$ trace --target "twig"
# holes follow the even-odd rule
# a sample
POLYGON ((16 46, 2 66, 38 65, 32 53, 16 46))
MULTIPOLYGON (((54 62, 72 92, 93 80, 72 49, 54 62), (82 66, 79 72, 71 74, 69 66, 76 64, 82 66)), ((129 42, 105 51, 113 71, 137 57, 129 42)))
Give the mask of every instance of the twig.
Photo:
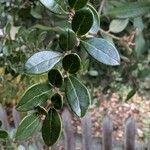
POLYGON ((112 38, 120 41, 122 39, 104 30, 100 28, 99 32, 100 30, 100 33, 106 34, 104 35, 107 35, 112 38))
POLYGON ((102 0, 98 11, 99 16, 102 12, 104 5, 106 1, 107 0, 102 0))

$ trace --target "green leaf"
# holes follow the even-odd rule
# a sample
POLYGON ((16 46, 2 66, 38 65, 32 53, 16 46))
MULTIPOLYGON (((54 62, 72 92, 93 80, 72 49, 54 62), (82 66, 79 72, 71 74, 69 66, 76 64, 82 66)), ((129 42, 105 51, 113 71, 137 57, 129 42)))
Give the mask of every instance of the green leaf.
POLYGON ((4 139, 8 138, 8 133, 4 130, 0 130, 0 139, 4 139))
POLYGON ((59 110, 62 109, 63 103, 63 98, 59 93, 55 93, 51 98, 51 101, 54 107, 54 108, 59 110))
POLYGON ((47 116, 46 117, 43 123, 42 130, 42 136, 44 141, 47 146, 51 146, 56 143, 60 136, 62 127, 62 124, 60 116, 57 111, 53 108, 50 108, 50 109, 47 116))
POLYGON ((32 137, 32 134, 38 131, 41 125, 40 119, 37 113, 33 113, 33 114, 28 115, 25 117, 23 119, 20 123, 17 129, 15 139, 18 140, 23 140, 28 139, 31 135, 32 137))
POLYGON ((47 115, 48 112, 47 111, 44 107, 38 105, 35 109, 36 111, 37 109, 38 114, 41 115, 47 115))
POLYGON ((87 89, 79 80, 72 76, 66 78, 66 86, 65 90, 67 101, 72 110, 77 116, 82 117, 85 115, 87 110, 89 106, 91 101, 90 96, 90 95, 87 89))
POLYGON ((112 16, 114 16, 120 18, 125 18, 134 17, 141 16, 150 12, 150 0, 149 2, 147 1, 143 1, 139 2, 128 2, 124 4, 119 6, 120 7, 114 7, 113 9, 107 10, 108 11, 104 14, 107 16, 107 15, 112 16))
POLYGON ((68 51, 73 49, 77 44, 78 43, 76 35, 71 29, 66 29, 66 31, 65 31, 60 35, 59 40, 59 44, 61 49, 65 51, 68 51))
POLYGON ((87 4, 88 0, 68 0, 69 6, 74 9, 77 10, 82 8, 87 4))
POLYGON ((93 39, 89 39, 86 41, 81 41, 81 49, 85 49, 90 55, 98 61, 107 65, 113 65, 111 66, 119 65, 120 63, 120 59, 119 54, 115 47, 110 43, 104 39, 100 38, 91 38, 93 39))
POLYGON ((58 52, 52 51, 42 51, 37 53, 36 53, 29 58, 26 63, 25 66, 26 73, 31 74, 39 74, 44 73, 53 68, 55 64, 56 64, 61 60, 62 56, 62 54, 58 52))
POLYGON ((90 30, 88 31, 91 33, 97 33, 99 31, 100 27, 100 20, 97 12, 93 6, 89 4, 86 6, 92 11, 93 15, 93 24, 90 30))
POLYGON ((142 32, 144 28, 144 24, 142 18, 141 17, 138 17, 134 18, 134 28, 135 26, 137 33, 136 31, 135 42, 135 50, 136 54, 138 57, 142 55, 144 51, 145 53, 146 49, 146 42, 144 38, 143 32, 142 32))
POLYGON ((32 28, 35 28, 46 31, 50 31, 60 33, 64 31, 61 27, 56 27, 58 26, 54 27, 51 27, 39 24, 34 25, 32 28))
POLYGON ((125 100, 126 101, 127 101, 133 97, 136 93, 137 89, 135 88, 131 90, 128 94, 125 100))
POLYGON ((93 15, 92 11, 88 8, 83 8, 79 10, 75 13, 75 14, 72 21, 72 28, 75 33, 79 36, 86 34, 91 28, 93 24, 93 15))
POLYGON ((112 20, 109 27, 109 31, 113 32, 114 33, 118 33, 124 30, 126 27, 129 21, 129 19, 115 19, 113 20, 112 20))
POLYGON ((81 64, 81 60, 79 56, 77 54, 73 53, 71 54, 69 54, 64 57, 62 61, 62 65, 64 70, 72 74, 74 74, 78 71, 79 71, 81 64))
POLYGON ((64 12, 68 9, 66 7, 67 5, 65 0, 40 0, 41 3, 52 12, 58 14, 62 15, 60 14, 66 14, 66 12, 64 12))
POLYGON ((62 75, 59 70, 55 69, 53 69, 48 72, 48 77, 49 83, 53 86, 57 87, 58 88, 62 86, 64 80, 63 79, 62 75))
POLYGON ((32 86, 28 89, 27 90, 24 94, 16 107, 17 110, 22 112, 32 110, 39 105, 44 102, 47 101, 47 100, 51 94, 52 93, 52 89, 50 85, 47 83, 39 83, 37 84, 36 84, 32 86))

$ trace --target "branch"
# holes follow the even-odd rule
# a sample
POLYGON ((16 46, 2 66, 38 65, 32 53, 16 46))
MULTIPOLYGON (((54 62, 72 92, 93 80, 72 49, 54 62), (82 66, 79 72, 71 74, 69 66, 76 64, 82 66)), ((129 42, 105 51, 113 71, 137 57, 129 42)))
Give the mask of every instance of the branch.
POLYGON ((98 14, 101 15, 104 5, 106 1, 107 0, 102 0, 98 11, 98 14))

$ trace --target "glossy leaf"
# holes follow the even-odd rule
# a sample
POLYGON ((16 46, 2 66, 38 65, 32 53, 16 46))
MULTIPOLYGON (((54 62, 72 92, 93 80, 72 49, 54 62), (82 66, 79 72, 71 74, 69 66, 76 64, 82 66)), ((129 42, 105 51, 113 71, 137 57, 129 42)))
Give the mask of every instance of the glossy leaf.
POLYGON ((50 85, 47 83, 39 83, 37 84, 36 84, 27 89, 27 90, 22 97, 17 106, 16 105, 17 110, 22 112, 32 110, 39 105, 44 102, 47 101, 47 100, 51 94, 52 93, 52 89, 50 85))
POLYGON ((81 60, 79 56, 77 54, 73 53, 71 54, 69 54, 64 57, 62 61, 62 65, 64 70, 72 74, 74 74, 78 71, 79 71, 81 64, 81 60))
POLYGON ((53 86, 57 87, 57 88, 61 87, 63 83, 63 79, 62 75, 59 70, 55 69, 53 69, 48 72, 48 77, 49 83, 53 86))
POLYGON ((43 115, 47 115, 48 112, 47 111, 45 108, 39 105, 34 109, 37 110, 38 114, 43 115))
POLYGON ((124 30, 126 27, 129 21, 129 19, 115 19, 113 20, 112 20, 109 27, 109 31, 113 32, 114 33, 118 33, 124 30))
POLYGON ((55 93, 51 98, 51 101, 55 109, 61 110, 60 109, 62 108, 63 104, 63 98, 59 93, 55 93))
POLYGON ((66 31, 65 31, 60 35, 59 40, 59 44, 61 49, 65 51, 72 50, 77 44, 78 43, 76 35, 71 29, 66 29, 66 31))
POLYGON ((89 32, 92 33, 97 33, 99 31, 100 27, 100 20, 97 12, 93 6, 89 4, 86 6, 92 11, 93 15, 93 24, 89 32))
POLYGON ((67 78, 66 79, 66 88, 65 90, 67 101, 72 110, 77 116, 82 117, 84 116, 87 111, 90 104, 91 98, 90 100, 90 95, 87 89, 79 80, 72 76, 71 76, 67 78))
POLYGON ((4 130, 0 130, 0 139, 4 139, 8 138, 8 133, 4 130))
POLYGON ((87 4, 88 0, 68 0, 69 6, 74 9, 77 10, 82 8, 87 4))
POLYGON ((40 0, 41 3, 52 12, 58 14, 65 14, 66 12, 65 13, 66 10, 66 5, 67 7, 66 2, 65 0, 40 0))
POLYGON ((26 73, 31 74, 41 74, 48 71, 49 70, 53 68, 55 64, 56 64, 61 60, 62 56, 62 54, 58 52, 53 51, 49 50, 51 51, 43 51, 36 53, 29 58, 26 63, 25 66, 26 73))
POLYGON ((118 52, 114 46, 110 43, 104 39, 100 38, 91 38, 93 39, 89 39, 86 41, 81 41, 81 49, 85 49, 90 55, 98 61, 105 64, 115 66, 115 65, 119 65, 120 63, 120 57, 118 52))
POLYGON ((146 14, 150 12, 150 0, 149 2, 147 1, 142 1, 140 2, 129 2, 125 4, 118 6, 120 7, 115 7, 112 9, 106 10, 108 11, 104 14, 107 15, 114 16, 120 18, 124 18, 135 17, 140 16, 146 14))
POLYGON ((75 33, 79 36, 86 34, 91 28, 93 24, 93 15, 92 11, 88 8, 83 8, 79 10, 75 13, 75 14, 72 21, 72 28, 75 33))
POLYGON ((33 113, 33 114, 28 115, 25 117, 23 119, 20 123, 17 129, 15 139, 18 140, 23 140, 28 139, 31 135, 32 137, 32 134, 39 130, 40 126, 41 126, 40 119, 37 113, 33 113))
POLYGON ((135 88, 131 90, 128 94, 125 101, 127 101, 133 97, 136 93, 137 89, 135 88))
POLYGON ((48 113, 48 114, 45 119, 42 126, 42 136, 44 141, 47 146, 51 146, 56 143, 60 136, 62 127, 62 124, 60 116, 57 111, 53 108, 51 108, 48 113))

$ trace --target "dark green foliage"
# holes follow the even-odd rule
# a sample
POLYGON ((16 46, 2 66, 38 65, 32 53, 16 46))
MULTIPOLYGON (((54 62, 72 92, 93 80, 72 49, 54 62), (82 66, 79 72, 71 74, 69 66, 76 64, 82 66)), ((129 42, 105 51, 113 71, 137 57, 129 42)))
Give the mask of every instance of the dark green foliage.
POLYGON ((76 46, 77 46, 78 41, 77 40, 76 34, 70 29, 67 29, 60 35, 59 40, 59 44, 61 49, 65 51, 67 51, 71 50, 76 46))
POLYGON ((77 10, 82 8, 87 4, 88 0, 68 0, 69 6, 74 9, 77 10))
POLYGON ((82 117, 83 117, 88 109, 89 106, 91 101, 90 96, 90 95, 87 89, 79 80, 72 76, 68 76, 70 77, 66 78, 65 82, 67 83, 65 83, 66 87, 65 89, 67 100, 67 101, 72 110, 77 116, 82 117))
POLYGON ((72 54, 67 55, 63 58, 62 63, 63 69, 68 72, 72 74, 75 74, 80 68, 81 64, 81 60, 79 56, 76 54, 74 53, 72 54))
POLYGON ((58 113, 54 108, 50 108, 50 109, 47 116, 46 117, 43 123, 42 130, 42 136, 44 141, 47 146, 51 146, 56 143, 60 135, 62 126, 60 115, 58 113))
POLYGON ((47 111, 44 107, 37 105, 39 106, 35 107, 35 111, 36 109, 38 113, 40 115, 47 115, 47 111))
POLYGON ((4 139, 8 138, 8 133, 4 130, 0 130, 0 139, 4 139))
MULTIPOLYGON (((16 140, 27 140, 33 133, 41 131, 41 123, 43 123, 42 128, 42 136, 45 143, 49 146, 53 145, 59 137, 61 132, 61 119, 59 113, 63 108, 63 96, 71 109, 73 113, 80 117, 85 115, 89 107, 91 99, 87 87, 90 85, 99 87, 107 94, 108 91, 121 92, 120 95, 123 95, 122 89, 126 89, 126 100, 130 99, 135 93, 144 90, 149 92, 150 86, 149 81, 149 41, 150 37, 148 33, 150 32, 149 24, 150 16, 147 15, 150 9, 150 2, 145 1, 131 2, 131 0, 115 1, 107 1, 101 11, 99 0, 90 1, 86 0, 49 0, 19 1, 2 0, 0 3, 0 74, 0 80, 2 84, 0 87, 0 94, 2 98, 11 100, 17 97, 20 97, 20 93, 24 91, 24 82, 28 85, 34 84, 26 90, 16 108, 19 111, 29 113, 21 122, 18 127, 16 135, 16 140), (24 80, 22 91, 17 92, 20 90, 19 83, 24 80), (84 79, 89 81, 85 82, 86 86, 78 79, 84 79), (115 44, 119 48, 116 50, 115 44), (4 77, 8 75, 8 79, 4 77), (40 121, 46 117, 44 121, 40 121)), ((2 130, 2 135, 6 135, 2 130)))
POLYGON ((25 117, 20 123, 17 129, 15 139, 18 140, 25 140, 29 138, 31 135, 32 137, 32 134, 38 131, 41 125, 40 120, 40 119, 37 113, 32 113, 34 114, 31 114, 25 117))
POLYGON ((61 110, 60 109, 62 108, 63 104, 63 98, 59 93, 55 93, 51 98, 51 101, 55 109, 61 110))
POLYGON ((48 74, 48 80, 51 85, 57 87, 58 88, 62 86, 63 82, 63 78, 59 70, 55 69, 53 69, 49 71, 48 74))
POLYGON ((52 87, 47 83, 38 83, 40 84, 36 84, 31 87, 25 92, 20 101, 16 107, 17 110, 22 112, 31 110, 35 109, 35 107, 42 103, 45 103, 43 102, 47 101, 48 97, 51 95, 52 91, 52 87))
POLYGON ((75 33, 79 36, 86 34, 90 29, 92 27, 93 23, 93 15, 92 11, 88 8, 83 8, 79 10, 78 10, 75 14, 72 21, 72 28, 75 33))

